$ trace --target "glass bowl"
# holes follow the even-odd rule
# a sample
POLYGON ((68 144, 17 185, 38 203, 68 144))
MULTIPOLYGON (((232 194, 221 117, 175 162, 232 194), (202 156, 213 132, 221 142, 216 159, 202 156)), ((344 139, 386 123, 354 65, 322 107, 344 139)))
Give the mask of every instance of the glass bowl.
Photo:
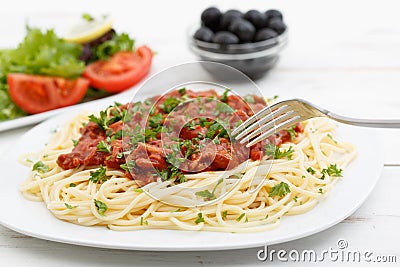
POLYGON ((198 40, 193 37, 195 32, 200 26, 195 26, 188 31, 188 44, 190 49, 200 60, 216 62, 228 65, 239 70, 254 80, 262 77, 271 69, 275 66, 280 56, 280 53, 287 44, 288 40, 288 29, 276 37, 263 41, 251 43, 237 44, 224 45, 206 42, 198 40))

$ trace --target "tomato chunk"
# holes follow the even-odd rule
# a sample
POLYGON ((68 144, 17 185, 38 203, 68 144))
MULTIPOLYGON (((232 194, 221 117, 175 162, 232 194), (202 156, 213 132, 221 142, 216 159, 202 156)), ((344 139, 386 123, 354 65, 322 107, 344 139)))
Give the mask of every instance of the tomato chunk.
POLYGON ((14 103, 27 113, 34 114, 72 105, 78 103, 83 98, 87 91, 89 86, 89 81, 84 78, 79 78, 72 80, 64 78, 16 73, 11 73, 7 75, 7 81, 10 95, 14 103))
POLYGON ((153 54, 150 48, 146 46, 142 46, 137 48, 135 52, 127 51, 122 51, 115 54, 107 61, 100 60, 90 64, 86 68, 83 74, 83 76, 90 80, 90 85, 95 88, 104 90, 108 92, 114 93, 123 91, 133 86, 145 77, 148 73, 151 66, 153 54))

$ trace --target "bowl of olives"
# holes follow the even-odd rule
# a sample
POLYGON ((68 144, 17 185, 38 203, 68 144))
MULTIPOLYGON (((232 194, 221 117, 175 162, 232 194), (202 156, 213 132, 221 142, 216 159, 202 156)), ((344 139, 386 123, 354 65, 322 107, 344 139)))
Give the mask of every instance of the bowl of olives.
POLYGON ((231 9, 223 12, 216 7, 209 7, 201 13, 200 24, 197 24, 189 30, 189 46, 192 52, 198 56, 201 60, 217 62, 225 64, 235 68, 244 73, 252 79, 258 79, 262 77, 272 68, 276 65, 281 51, 286 45, 288 41, 288 30, 281 12, 275 9, 270 9, 263 12, 253 9, 243 12, 236 9, 231 9))

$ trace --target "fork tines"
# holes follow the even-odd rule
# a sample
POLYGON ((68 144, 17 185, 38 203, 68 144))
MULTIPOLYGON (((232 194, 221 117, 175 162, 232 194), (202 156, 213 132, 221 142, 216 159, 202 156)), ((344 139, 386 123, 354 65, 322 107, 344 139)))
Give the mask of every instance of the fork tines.
POLYGON ((273 134, 281 130, 289 127, 294 124, 300 120, 300 116, 286 103, 282 102, 283 103, 278 103, 269 107, 266 107, 258 112, 232 131, 232 137, 233 137, 242 144, 248 142, 245 147, 249 147, 267 138, 273 134))

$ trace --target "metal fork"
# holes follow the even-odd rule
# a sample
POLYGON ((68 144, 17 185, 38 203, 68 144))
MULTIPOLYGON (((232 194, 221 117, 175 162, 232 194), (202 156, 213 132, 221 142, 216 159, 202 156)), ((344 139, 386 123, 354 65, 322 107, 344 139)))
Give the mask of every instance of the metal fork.
POLYGON ((400 120, 386 120, 360 119, 347 117, 339 115, 325 109, 319 107, 307 101, 300 99, 294 99, 290 100, 282 101, 270 106, 266 107, 255 114, 232 131, 232 136, 242 144, 248 141, 247 148, 267 138, 276 132, 288 128, 298 122, 317 117, 327 117, 339 122, 356 126, 383 128, 400 128, 400 120))

